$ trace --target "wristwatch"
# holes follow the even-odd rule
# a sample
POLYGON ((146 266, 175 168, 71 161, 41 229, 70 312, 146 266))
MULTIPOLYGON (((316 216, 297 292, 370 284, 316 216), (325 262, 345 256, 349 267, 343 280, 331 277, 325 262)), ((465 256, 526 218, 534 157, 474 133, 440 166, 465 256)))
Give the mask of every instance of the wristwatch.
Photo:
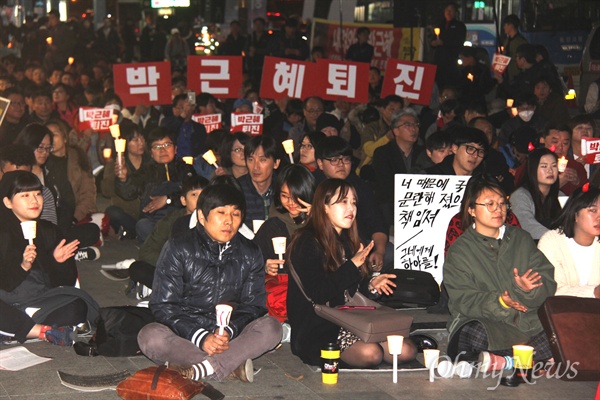
POLYGON ((166 204, 169 205, 172 203, 172 200, 170 196, 167 196, 166 204))

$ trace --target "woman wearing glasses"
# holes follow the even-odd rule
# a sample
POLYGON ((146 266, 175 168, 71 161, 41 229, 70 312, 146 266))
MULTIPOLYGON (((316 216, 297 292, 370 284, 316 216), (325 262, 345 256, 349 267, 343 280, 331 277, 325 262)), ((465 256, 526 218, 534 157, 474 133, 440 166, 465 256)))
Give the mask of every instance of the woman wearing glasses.
POLYGON ((537 310, 547 297, 555 294, 556 284, 553 278, 553 267, 535 245, 529 234, 518 228, 505 224, 508 203, 506 195, 496 180, 483 175, 478 175, 471 178, 466 188, 461 206, 462 226, 468 227, 449 249, 444 264, 444 282, 448 292, 451 318, 448 324, 450 335, 448 353, 453 359, 462 351, 464 360, 483 362, 484 371, 497 370, 511 367, 512 346, 516 344, 529 344, 536 349, 534 360, 546 360, 552 357, 547 339, 537 315, 537 310))
POLYGON ((517 217, 523 229, 531 234, 532 238, 537 241, 542 235, 548 231, 553 220, 559 216, 561 208, 558 201, 559 185, 558 177, 557 156, 550 149, 543 148, 534 150, 528 155, 525 167, 526 171, 520 187, 512 193, 511 198, 512 210, 517 217))
POLYGON ((301 138, 299 150, 300 156, 299 162, 306 167, 313 173, 317 169, 317 163, 315 153, 315 149, 318 143, 325 137, 325 133, 318 131, 314 131, 316 132, 307 133, 301 138))
POLYGON ((235 132, 230 134, 226 135, 220 147, 221 161, 220 167, 215 171, 217 175, 231 175, 236 179, 248 173, 248 169, 245 160, 244 151, 245 145, 250 139, 248 135, 242 132, 235 132))
POLYGON ((586 184, 571 195, 555 225, 556 229, 546 232, 539 241, 538 247, 555 267, 554 277, 557 283, 556 295, 596 298, 600 298, 600 189, 592 187, 590 184, 586 184))

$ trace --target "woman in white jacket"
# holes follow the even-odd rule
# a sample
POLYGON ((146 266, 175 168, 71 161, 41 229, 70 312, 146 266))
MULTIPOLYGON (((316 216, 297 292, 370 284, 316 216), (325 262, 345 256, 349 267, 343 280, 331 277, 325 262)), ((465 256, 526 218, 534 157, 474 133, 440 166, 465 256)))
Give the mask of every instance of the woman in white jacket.
POLYGON ((587 184, 580 189, 577 189, 569 199, 556 223, 556 229, 549 231, 543 235, 538 243, 538 247, 555 267, 555 279, 557 283, 556 295, 566 295, 582 297, 600 298, 600 190, 587 184))

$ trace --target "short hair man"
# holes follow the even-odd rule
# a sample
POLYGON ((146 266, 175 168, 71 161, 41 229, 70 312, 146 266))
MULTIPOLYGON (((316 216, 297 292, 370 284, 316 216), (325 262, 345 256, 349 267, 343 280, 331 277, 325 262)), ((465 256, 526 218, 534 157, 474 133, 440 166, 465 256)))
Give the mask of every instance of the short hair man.
POLYGON ((60 115, 53 109, 52 104, 52 96, 50 93, 43 90, 35 92, 32 96, 32 112, 30 118, 30 122, 44 124, 53 118, 60 119, 60 115))
POLYGON ((6 113, 5 117, 0 126, 0 147, 13 143, 19 133, 28 124, 28 115, 26 115, 26 108, 24 96, 18 89, 13 87, 6 90, 2 93, 2 96, 10 100, 10 103, 6 113))
POLYGON ((300 140, 305 133, 309 133, 315 130, 318 117, 324 112, 324 101, 319 97, 314 96, 304 99, 303 104, 303 111, 304 119, 296 124, 289 132, 289 138, 294 140, 295 150, 294 155, 299 154, 300 140))
POLYGON ((164 118, 161 122, 162 126, 175 133, 175 142, 177 146, 177 156, 180 158, 187 156, 195 157, 206 152, 205 144, 207 137, 207 132, 204 126, 196 122, 191 119, 195 111, 195 104, 190 103, 186 94, 180 94, 174 97, 172 104, 173 116, 164 118))
POLYGON ((245 224, 249 227, 253 226, 252 220, 265 221, 268 217, 268 210, 273 200, 274 188, 274 181, 273 176, 280 163, 276 142, 272 137, 265 135, 254 136, 245 146, 244 151, 245 159, 248 170, 248 174, 241 176, 238 180, 245 196, 247 208, 245 215, 245 224))
POLYGON ((369 27, 359 27, 356 32, 357 42, 353 44, 349 47, 346 55, 346 59, 351 61, 360 62, 364 62, 370 64, 374 54, 374 47, 368 43, 370 32, 369 27))
POLYGON ((316 182, 319 183, 326 179, 333 178, 346 180, 355 187, 357 195, 357 222, 361 239, 366 243, 373 239, 375 248, 369 257, 369 262, 377 268, 384 265, 388 266, 392 261, 393 253, 391 249, 386 249, 388 242, 387 230, 379 207, 377 203, 371 186, 351 171, 352 150, 349 144, 339 136, 324 137, 317 145, 315 152, 315 156, 317 160, 318 170, 314 172, 316 182))
POLYGON ((505 17, 503 21, 503 29, 506 36, 503 45, 505 55, 506 55, 512 58, 507 69, 508 80, 512 80, 520 73, 516 63, 517 50, 519 46, 528 42, 519 32, 520 20, 516 14, 512 14, 505 17))
POLYGON ((207 187, 199 197, 197 205, 199 224, 184 235, 167 242, 158 261, 150 302, 150 307, 157 321, 146 326, 139 332, 138 341, 142 352, 157 363, 169 362, 171 368, 178 370, 185 377, 195 380, 206 378, 222 381, 232 373, 242 381, 253 382, 252 360, 272 349, 282 340, 282 325, 274 318, 266 315, 266 295, 264 283, 264 261, 258 247, 238 233, 245 215, 245 202, 243 194, 232 186, 221 184, 207 187), (220 330, 217 323, 216 304, 227 304, 234 306, 229 323, 220 330))
POLYGON ((446 157, 442 162, 427 169, 426 172, 430 174, 445 175, 456 175, 469 176, 473 175, 481 170, 480 166, 488 150, 489 145, 485 134, 479 129, 463 127, 457 127, 452 132, 453 139, 452 150, 452 154, 446 157))

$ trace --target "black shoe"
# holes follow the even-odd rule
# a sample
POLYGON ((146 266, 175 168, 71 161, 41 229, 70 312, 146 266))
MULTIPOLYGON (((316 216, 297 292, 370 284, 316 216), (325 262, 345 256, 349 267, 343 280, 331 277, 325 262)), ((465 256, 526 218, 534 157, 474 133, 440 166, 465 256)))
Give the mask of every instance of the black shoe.
POLYGON ((421 334, 411 335, 410 338, 416 346, 419 353, 423 353, 423 349, 438 349, 438 344, 436 340, 430 336, 421 334))

